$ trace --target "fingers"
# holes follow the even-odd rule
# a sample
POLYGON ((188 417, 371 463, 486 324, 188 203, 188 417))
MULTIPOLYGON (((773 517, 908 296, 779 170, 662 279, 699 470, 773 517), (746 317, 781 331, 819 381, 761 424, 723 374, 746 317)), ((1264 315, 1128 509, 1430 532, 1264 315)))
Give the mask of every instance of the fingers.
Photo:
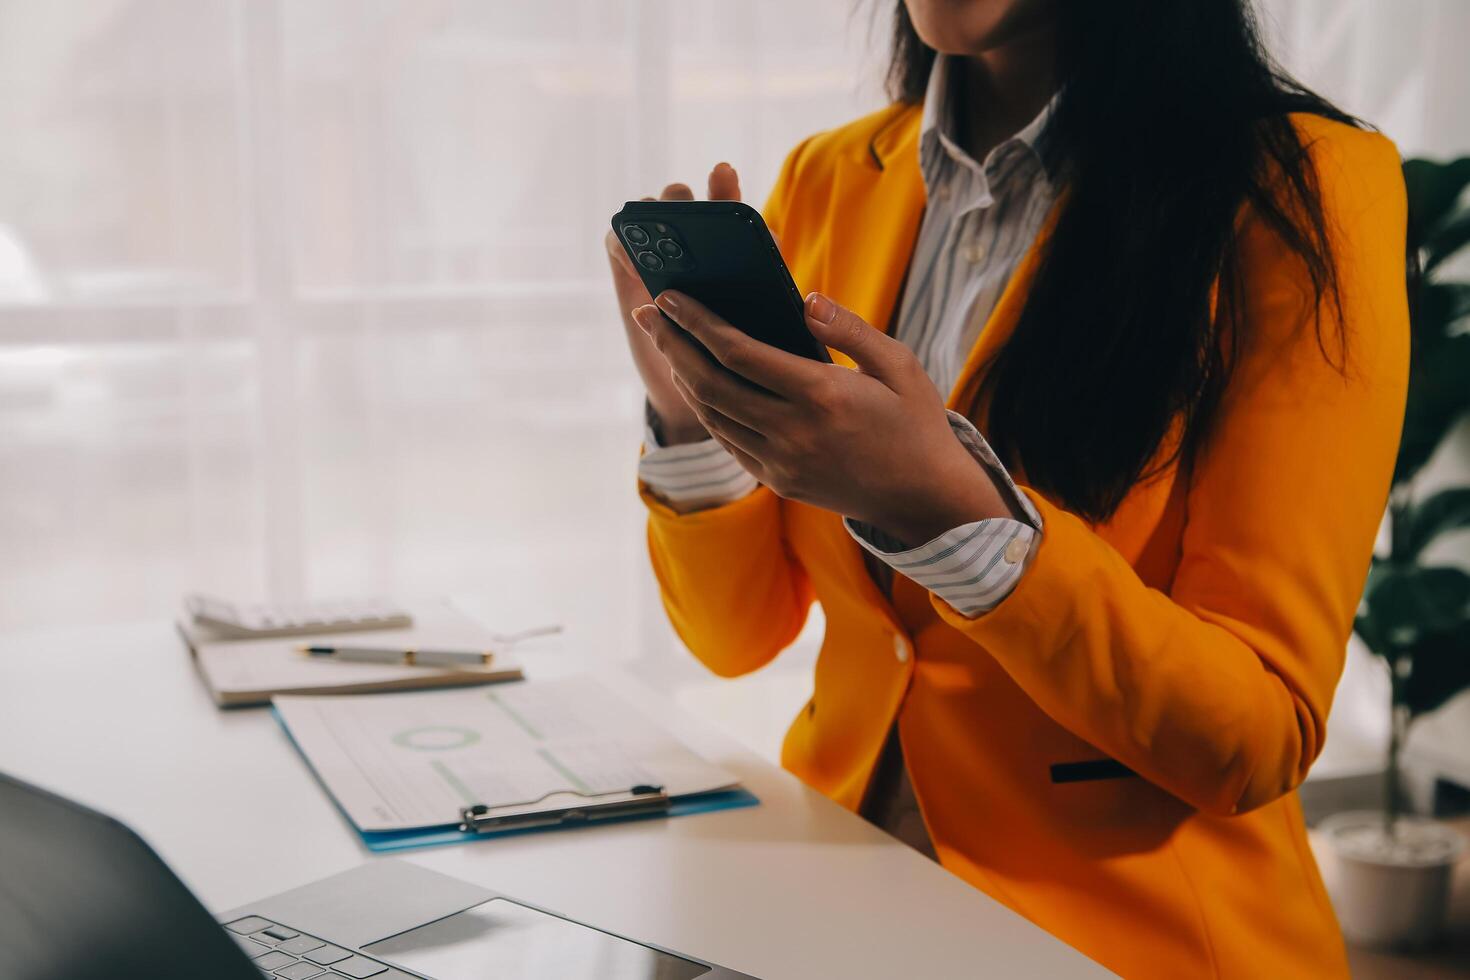
POLYGON ((741 199, 738 175, 734 168, 728 163, 722 161, 714 167, 708 178, 708 196, 710 200, 724 200, 737 201, 741 199))
MULTIPOLYGON (((720 162, 712 170, 708 179, 708 196, 710 200, 740 200, 740 188, 738 174, 729 163, 720 162)), ((675 181, 664 188, 658 199, 665 201, 692 201, 696 199, 691 188, 685 183, 675 181)), ((645 198, 642 200, 653 200, 653 198, 645 198)))
POLYGON ((605 246, 610 258, 624 274, 634 277, 638 274, 614 230, 609 230, 605 236, 605 246))
POLYGON ((667 320, 656 307, 645 305, 634 311, 635 322, 646 332, 665 359, 693 408, 707 407, 756 431, 765 429, 780 410, 780 403, 773 395, 756 387, 712 361, 686 333, 667 320))
POLYGON ((711 437, 735 457, 740 466, 762 483, 766 481, 766 469, 759 459, 745 451, 733 443, 725 436, 707 429, 711 437))
POLYGON ((692 297, 673 290, 666 290, 655 299, 658 308, 696 339, 728 370, 784 398, 794 398, 815 383, 821 365, 755 340, 724 321, 692 297))
MULTIPOLYGON (((729 163, 720 162, 712 170, 708 179, 708 199, 713 200, 740 200, 740 186, 737 172, 729 163)), ((676 182, 666 186, 660 195, 659 200, 668 201, 691 201, 696 199, 692 190, 686 183, 676 182)))
POLYGON ((674 373, 672 378, 676 388, 697 416, 707 432, 735 455, 742 466, 759 478, 763 467, 756 456, 768 451, 766 438, 758 432, 699 400, 695 393, 674 373))
POLYGON ((865 374, 873 375, 893 389, 905 381, 913 366, 912 352, 904 345, 874 328, 856 314, 814 291, 807 297, 805 308, 807 326, 820 343, 849 356, 865 374))

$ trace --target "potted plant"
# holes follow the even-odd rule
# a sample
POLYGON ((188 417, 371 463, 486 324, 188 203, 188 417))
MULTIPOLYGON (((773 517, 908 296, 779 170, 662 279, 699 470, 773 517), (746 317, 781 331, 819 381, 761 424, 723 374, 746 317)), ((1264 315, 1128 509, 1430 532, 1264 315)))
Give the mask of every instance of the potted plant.
POLYGON ((1329 888, 1345 934, 1357 943, 1406 948, 1429 942, 1443 926, 1452 866, 1464 847, 1463 838, 1444 824, 1407 813, 1400 774, 1400 756, 1410 724, 1470 686, 1470 574, 1457 566, 1425 564, 1425 549, 1441 535, 1470 525, 1470 486, 1447 487, 1423 494, 1414 481, 1442 441, 1470 411, 1470 283, 1446 275, 1446 262, 1470 241, 1470 208, 1460 202, 1470 178, 1470 157, 1447 163, 1411 159, 1404 167, 1409 197, 1411 243, 1417 247, 1424 274, 1410 296, 1412 347, 1408 403, 1388 508, 1390 544, 1386 555, 1375 555, 1354 629, 1370 650, 1387 663, 1391 689, 1391 718, 1383 810, 1337 814, 1320 827, 1336 861, 1328 870, 1329 888))

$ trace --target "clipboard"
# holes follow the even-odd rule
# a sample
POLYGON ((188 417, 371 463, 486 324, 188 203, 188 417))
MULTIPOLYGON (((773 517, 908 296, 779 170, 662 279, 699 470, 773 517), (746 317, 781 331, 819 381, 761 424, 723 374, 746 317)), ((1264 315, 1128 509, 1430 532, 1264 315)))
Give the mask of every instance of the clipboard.
POLYGON ((661 785, 640 784, 623 791, 600 793, 585 793, 576 790, 544 796, 537 800, 494 806, 475 804, 461 808, 458 830, 465 833, 483 834, 501 830, 530 829, 543 826, 567 826, 579 823, 599 822, 624 817, 666 815, 670 807, 670 798, 661 785), (541 807, 551 795, 570 799, 564 808, 549 811, 541 807))
MULTIPOLYGON (((488 806, 467 802, 444 809, 442 823, 432 819, 440 804, 424 811, 424 824, 400 829, 363 829, 295 734, 278 706, 271 711, 285 734, 339 813, 371 852, 391 852, 516 835, 651 818, 682 816, 759 805, 758 797, 738 785, 697 792, 670 793, 665 785, 644 781, 623 789, 586 792, 560 787, 537 798, 488 806)), ((464 697, 457 692, 441 692, 436 695, 391 694, 388 699, 464 697)), ((331 708, 345 707, 343 698, 333 698, 331 708)), ((561 695, 578 693, 563 687, 556 690, 561 695)), ((370 700, 383 704, 381 696, 370 700)))
POLYGON ((381 853, 452 844, 554 830, 566 830, 598 824, 610 824, 661 817, 675 817, 757 806, 760 800, 744 787, 664 799, 665 805, 621 812, 606 811, 591 819, 564 819, 546 823, 534 822, 474 830, 463 830, 463 824, 418 830, 379 832, 356 832, 370 851, 381 853))

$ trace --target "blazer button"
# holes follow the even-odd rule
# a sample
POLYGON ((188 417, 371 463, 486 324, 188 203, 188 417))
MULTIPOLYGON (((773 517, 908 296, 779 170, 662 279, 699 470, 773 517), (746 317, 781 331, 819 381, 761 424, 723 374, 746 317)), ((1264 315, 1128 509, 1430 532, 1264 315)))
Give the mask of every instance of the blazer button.
POLYGON ((895 634, 893 638, 893 649, 896 660, 900 663, 905 663, 909 660, 910 654, 910 650, 908 642, 902 635, 895 634))
POLYGON ((1009 542, 1004 550, 1004 559, 1006 563, 1014 565, 1022 561, 1027 553, 1027 544, 1019 537, 1015 537, 1009 542))

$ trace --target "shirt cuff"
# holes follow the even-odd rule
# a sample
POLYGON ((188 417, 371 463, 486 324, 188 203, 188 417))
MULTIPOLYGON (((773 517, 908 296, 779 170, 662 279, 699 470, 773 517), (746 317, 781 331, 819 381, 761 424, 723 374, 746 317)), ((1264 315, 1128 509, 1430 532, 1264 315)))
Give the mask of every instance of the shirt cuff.
POLYGON ((644 438, 644 450, 638 465, 638 478, 647 488, 677 512, 686 513, 732 503, 754 491, 759 484, 722 445, 713 439, 667 447, 662 446, 652 424, 646 424, 644 438))
POLYGON ((913 549, 871 526, 845 518, 844 524, 859 545, 894 569, 934 593, 966 617, 972 618, 994 609, 1013 591, 1024 573, 1042 529, 1042 519, 1033 504, 1019 490, 986 441, 968 420, 952 411, 947 414, 953 431, 973 457, 981 463, 1001 494, 1023 519, 990 518, 958 526, 913 549))

